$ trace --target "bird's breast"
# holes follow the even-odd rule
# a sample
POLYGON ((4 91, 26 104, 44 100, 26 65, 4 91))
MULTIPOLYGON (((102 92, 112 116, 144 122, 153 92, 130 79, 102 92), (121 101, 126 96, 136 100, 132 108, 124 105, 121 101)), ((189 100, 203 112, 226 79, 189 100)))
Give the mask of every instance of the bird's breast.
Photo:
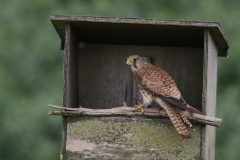
POLYGON ((140 85, 138 85, 140 92, 143 98, 144 103, 147 103, 145 104, 150 105, 152 103, 153 97, 150 93, 149 95, 148 92, 143 89, 140 85))

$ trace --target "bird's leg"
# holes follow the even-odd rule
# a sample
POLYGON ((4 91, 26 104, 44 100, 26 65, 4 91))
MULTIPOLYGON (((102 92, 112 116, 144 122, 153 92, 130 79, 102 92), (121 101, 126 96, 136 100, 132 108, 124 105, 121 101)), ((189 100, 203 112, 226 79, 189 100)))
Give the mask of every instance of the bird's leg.
POLYGON ((181 109, 177 109, 177 110, 179 113, 184 122, 185 123, 189 125, 189 127, 193 129, 194 131, 195 129, 193 126, 183 114, 180 110, 181 109))
POLYGON ((142 115, 144 112, 143 108, 144 104, 144 103, 140 104, 139 106, 135 105, 136 108, 133 110, 135 111, 139 109, 143 110, 142 111, 142 115))

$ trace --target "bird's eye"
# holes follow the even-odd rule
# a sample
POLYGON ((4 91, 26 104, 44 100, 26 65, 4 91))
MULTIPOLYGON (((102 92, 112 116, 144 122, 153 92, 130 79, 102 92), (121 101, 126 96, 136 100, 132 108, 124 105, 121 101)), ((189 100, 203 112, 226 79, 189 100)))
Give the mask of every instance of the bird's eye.
POLYGON ((132 61, 135 62, 136 62, 136 58, 133 58, 132 61))

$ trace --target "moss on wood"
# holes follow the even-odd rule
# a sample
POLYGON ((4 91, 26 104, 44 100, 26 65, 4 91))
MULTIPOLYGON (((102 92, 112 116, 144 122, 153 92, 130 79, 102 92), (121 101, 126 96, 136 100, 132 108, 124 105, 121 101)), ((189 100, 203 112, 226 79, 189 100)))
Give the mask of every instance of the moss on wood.
POLYGON ((67 140, 83 140, 87 142, 96 144, 96 147, 92 149, 87 149, 76 151, 67 150, 67 159, 75 158, 82 159, 200 159, 201 155, 201 125, 194 124, 196 129, 195 131, 188 129, 193 138, 190 140, 185 140, 180 137, 169 120, 150 119, 133 119, 125 117, 80 117, 82 118, 69 119, 67 126, 67 140))

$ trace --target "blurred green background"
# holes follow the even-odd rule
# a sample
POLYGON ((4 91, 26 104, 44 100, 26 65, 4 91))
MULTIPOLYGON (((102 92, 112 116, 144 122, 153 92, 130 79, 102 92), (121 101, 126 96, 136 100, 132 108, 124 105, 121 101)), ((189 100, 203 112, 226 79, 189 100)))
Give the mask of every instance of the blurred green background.
POLYGON ((0 104, 1 108, 0 123, 0 160, 52 160, 59 159, 60 144, 61 138, 61 117, 46 115, 49 110, 48 104, 62 105, 63 68, 62 67, 63 51, 60 51, 60 39, 57 34, 49 19, 50 14, 86 15, 151 18, 193 20, 220 21, 230 45, 229 54, 230 58, 219 58, 218 83, 217 116, 223 119, 222 127, 217 129, 216 154, 216 160, 235 160, 240 159, 240 111, 239 106, 240 98, 240 65, 239 61, 240 55, 240 31, 240 0, 211 0, 213 1, 201 0, 194 1, 186 0, 148 0, 74 0, 70 1, 64 0, 36 0, 32 1, 28 0, 23 1, 15 0, 0 0, 0 7, 0 104))

